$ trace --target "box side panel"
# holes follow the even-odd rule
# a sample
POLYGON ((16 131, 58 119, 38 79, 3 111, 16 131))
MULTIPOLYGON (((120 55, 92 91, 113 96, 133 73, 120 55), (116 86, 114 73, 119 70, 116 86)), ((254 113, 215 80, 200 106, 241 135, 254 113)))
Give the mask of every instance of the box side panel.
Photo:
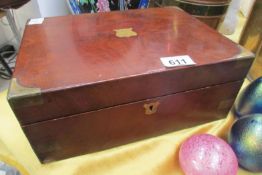
POLYGON ((238 81, 216 86, 209 87, 161 97, 118 106, 101 110, 81 114, 55 120, 51 120, 23 126, 23 129, 39 159, 43 162, 67 158, 78 155, 99 151, 121 145, 178 130, 191 127, 208 122, 223 118, 225 117, 230 109, 241 86, 242 81, 238 81))

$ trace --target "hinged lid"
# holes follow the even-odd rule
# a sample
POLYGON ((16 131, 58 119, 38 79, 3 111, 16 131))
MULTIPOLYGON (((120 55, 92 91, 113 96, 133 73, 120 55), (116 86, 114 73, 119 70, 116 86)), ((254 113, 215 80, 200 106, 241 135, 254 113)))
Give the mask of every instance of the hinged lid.
POLYGON ((177 8, 156 8, 158 9, 131 10, 124 12, 116 12, 47 18, 40 24, 26 26, 14 74, 9 91, 8 99, 21 124, 27 124, 66 116, 146 99, 213 85, 240 80, 244 78, 252 61, 252 54, 242 49, 237 45, 220 34, 177 8), (169 68, 165 67, 160 60, 161 57, 178 56, 181 55, 189 55, 197 65, 169 68))

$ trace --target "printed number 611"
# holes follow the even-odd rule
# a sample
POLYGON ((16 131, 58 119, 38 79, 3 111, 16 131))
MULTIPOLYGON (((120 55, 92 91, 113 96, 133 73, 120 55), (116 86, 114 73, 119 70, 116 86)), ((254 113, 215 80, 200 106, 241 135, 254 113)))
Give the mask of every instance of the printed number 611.
POLYGON ((160 58, 161 61, 164 66, 167 67, 183 66, 192 65, 196 64, 188 55, 184 55, 182 56, 166 57, 164 57, 160 58))

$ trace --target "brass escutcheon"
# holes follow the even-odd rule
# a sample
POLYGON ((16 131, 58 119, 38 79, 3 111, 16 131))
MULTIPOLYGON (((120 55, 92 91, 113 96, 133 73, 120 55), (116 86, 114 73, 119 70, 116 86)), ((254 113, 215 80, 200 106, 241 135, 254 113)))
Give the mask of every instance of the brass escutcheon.
POLYGON ((144 104, 145 112, 146 115, 151 115, 157 112, 158 107, 160 104, 158 101, 157 102, 147 103, 149 104, 144 104))

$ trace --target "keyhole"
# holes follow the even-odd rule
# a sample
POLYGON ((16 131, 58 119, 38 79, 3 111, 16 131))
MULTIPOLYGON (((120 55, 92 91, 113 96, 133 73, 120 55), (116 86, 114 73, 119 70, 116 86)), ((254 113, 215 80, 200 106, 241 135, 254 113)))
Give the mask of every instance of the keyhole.
POLYGON ((152 112, 153 109, 153 105, 150 105, 149 108, 152 112))
POLYGON ((157 111, 157 109, 160 103, 158 101, 156 102, 151 103, 147 104, 146 105, 145 103, 143 107, 145 108, 145 113, 146 115, 150 115, 156 113, 157 111))

